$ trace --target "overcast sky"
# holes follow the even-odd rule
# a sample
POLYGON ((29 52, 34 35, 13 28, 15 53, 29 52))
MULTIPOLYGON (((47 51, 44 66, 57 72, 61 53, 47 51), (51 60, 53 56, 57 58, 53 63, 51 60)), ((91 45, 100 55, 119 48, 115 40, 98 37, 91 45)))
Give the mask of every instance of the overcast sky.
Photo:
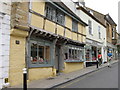
MULTIPOLYGON (((89 7, 104 14, 108 14, 109 13, 112 18, 116 23, 117 25, 118 23, 118 3, 120 0, 84 0, 87 7, 89 7)), ((77 0, 72 0, 75 1, 79 1, 77 0)))

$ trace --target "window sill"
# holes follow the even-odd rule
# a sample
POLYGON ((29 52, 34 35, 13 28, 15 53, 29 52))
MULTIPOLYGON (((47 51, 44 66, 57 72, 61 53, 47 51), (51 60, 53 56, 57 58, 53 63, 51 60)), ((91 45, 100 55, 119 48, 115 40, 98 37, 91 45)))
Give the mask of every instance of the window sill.
POLYGON ((48 64, 39 64, 41 65, 35 64, 31 64, 30 66, 29 64, 29 69, 32 68, 37 68, 48 67, 52 67, 54 65, 48 64))
POLYGON ((65 62, 85 62, 82 60, 65 60, 65 62))

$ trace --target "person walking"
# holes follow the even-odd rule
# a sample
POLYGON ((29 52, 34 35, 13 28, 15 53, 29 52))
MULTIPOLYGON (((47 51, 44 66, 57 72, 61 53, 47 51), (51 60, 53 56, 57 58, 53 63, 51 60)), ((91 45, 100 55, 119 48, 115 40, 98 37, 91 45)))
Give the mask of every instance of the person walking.
POLYGON ((108 55, 108 67, 111 67, 111 64, 110 64, 112 57, 112 53, 113 52, 109 51, 107 57, 108 55))
POLYGON ((102 63, 102 56, 100 51, 98 55, 99 67, 102 63))

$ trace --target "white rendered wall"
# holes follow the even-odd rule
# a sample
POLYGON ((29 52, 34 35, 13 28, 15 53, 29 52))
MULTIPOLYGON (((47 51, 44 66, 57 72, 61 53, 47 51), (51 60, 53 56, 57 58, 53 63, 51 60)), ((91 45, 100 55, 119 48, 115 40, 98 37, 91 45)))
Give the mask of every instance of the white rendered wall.
POLYGON ((5 83, 5 78, 8 78, 9 76, 9 56, 10 42, 10 7, 11 9, 10 4, 10 2, 6 3, 8 2, 0 2, 0 89, 6 86, 7 85, 9 84, 7 83, 5 83))

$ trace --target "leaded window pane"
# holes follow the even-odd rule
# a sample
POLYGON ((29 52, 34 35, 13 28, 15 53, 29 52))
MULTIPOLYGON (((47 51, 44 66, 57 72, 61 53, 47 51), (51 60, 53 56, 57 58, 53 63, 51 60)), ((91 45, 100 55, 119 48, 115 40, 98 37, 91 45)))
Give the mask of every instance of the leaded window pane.
POLYGON ((37 58, 38 60, 37 55, 37 44, 32 43, 31 46, 31 60, 32 64, 36 64, 37 62, 37 58))

